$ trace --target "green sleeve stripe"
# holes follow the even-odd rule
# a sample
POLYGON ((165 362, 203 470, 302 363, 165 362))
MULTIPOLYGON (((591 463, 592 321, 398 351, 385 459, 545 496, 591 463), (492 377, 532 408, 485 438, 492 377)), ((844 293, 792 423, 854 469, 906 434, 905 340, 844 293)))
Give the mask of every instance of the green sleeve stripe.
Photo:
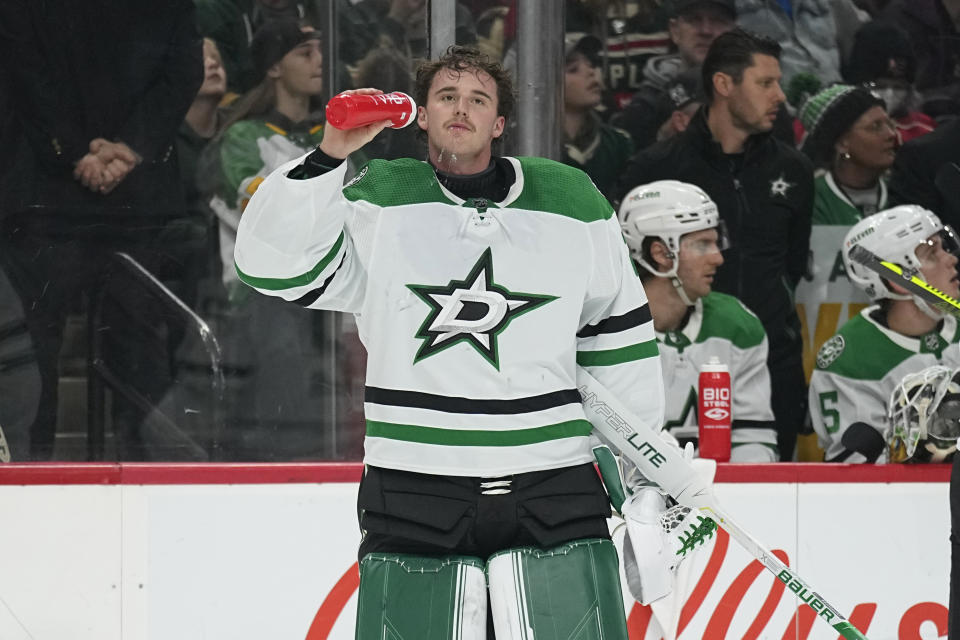
POLYGON ((238 275, 242 281, 251 286, 256 288, 275 291, 304 286, 314 282, 317 278, 338 254, 343 244, 345 234, 341 232, 336 242, 329 252, 309 271, 300 275, 288 278, 276 278, 256 277, 243 273, 237 265, 236 268, 238 275))
POLYGON ((576 363, 581 366, 610 366, 657 356, 659 352, 655 339, 649 341, 617 349, 590 351, 577 351, 576 363))
POLYGON ((565 438, 589 435, 592 426, 587 420, 575 420, 537 427, 505 431, 486 429, 454 429, 400 424, 366 420, 366 435, 372 437, 380 437, 404 441, 449 446, 516 446, 532 444, 565 438))

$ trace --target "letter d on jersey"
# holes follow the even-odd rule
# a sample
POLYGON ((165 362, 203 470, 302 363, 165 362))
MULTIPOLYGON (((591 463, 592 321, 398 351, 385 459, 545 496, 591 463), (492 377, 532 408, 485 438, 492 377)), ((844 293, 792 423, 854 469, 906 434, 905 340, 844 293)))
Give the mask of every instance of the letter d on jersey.
POLYGON ((429 328, 430 331, 463 333, 468 332, 487 332, 496 326, 506 315, 508 308, 508 304, 504 296, 495 291, 483 291, 456 289, 450 297, 449 302, 443 306, 440 313, 429 328), (476 311, 485 308, 481 318, 473 319, 470 315, 480 315, 476 311))

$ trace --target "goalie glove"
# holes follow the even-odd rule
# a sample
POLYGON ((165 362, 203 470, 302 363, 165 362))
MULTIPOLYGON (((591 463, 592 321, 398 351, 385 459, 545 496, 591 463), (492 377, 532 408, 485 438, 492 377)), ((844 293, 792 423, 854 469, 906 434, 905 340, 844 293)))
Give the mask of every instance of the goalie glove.
MULTIPOLYGON (((625 574, 631 595, 642 604, 649 604, 666 596, 672 591, 675 572, 680 563, 714 534, 716 526, 712 520, 680 504, 667 509, 667 498, 656 486, 641 486, 623 504, 621 512, 626 524, 626 533, 623 546, 625 574)), ((693 446, 689 443, 684 450, 684 456, 701 476, 711 483, 716 469, 714 460, 693 459, 693 446)))

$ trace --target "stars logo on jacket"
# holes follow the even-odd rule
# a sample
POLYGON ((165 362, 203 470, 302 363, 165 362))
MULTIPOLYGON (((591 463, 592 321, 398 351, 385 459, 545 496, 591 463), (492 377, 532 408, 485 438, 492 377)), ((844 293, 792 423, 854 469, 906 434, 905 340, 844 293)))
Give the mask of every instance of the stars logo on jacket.
POLYGON ((784 174, 782 174, 776 179, 771 181, 770 186, 770 197, 777 196, 786 198, 788 190, 796 185, 786 181, 784 174))
POLYGON ((489 248, 483 252, 464 280, 452 280, 445 286, 407 284, 409 289, 431 308, 415 336, 423 341, 414 359, 415 363, 457 344, 467 343, 499 371, 498 337, 513 320, 556 299, 552 296, 514 292, 494 282, 492 253, 489 248))

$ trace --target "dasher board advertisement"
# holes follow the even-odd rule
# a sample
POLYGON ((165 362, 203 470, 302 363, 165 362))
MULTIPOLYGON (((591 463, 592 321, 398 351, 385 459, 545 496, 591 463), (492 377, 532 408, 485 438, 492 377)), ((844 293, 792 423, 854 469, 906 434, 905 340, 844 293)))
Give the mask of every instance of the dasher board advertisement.
MULTIPOLYGON (((357 586, 356 551, 360 536, 356 520, 356 481, 323 481, 323 464, 302 481, 302 473, 280 473, 264 464, 239 477, 212 465, 183 474, 158 466, 152 480, 29 484, 5 468, 0 477, 0 640, 215 640, 274 639, 313 640, 353 638, 357 586)), ((665 614, 623 599, 632 640, 653 640, 666 637, 657 620, 671 619, 680 638, 834 639, 837 632, 816 620, 813 608, 798 605, 822 596, 872 640, 932 640, 946 635, 950 550, 947 469, 935 464, 917 476, 891 465, 887 481, 882 468, 872 468, 869 482, 837 482, 838 465, 827 483, 815 476, 824 465, 756 465, 755 479, 801 478, 808 481, 750 481, 750 473, 739 473, 735 482, 725 482, 722 467, 715 493, 743 527, 824 593, 794 593, 789 580, 777 580, 722 531, 681 565, 678 585, 665 614)), ((622 531, 612 519, 615 542, 622 543, 622 531)), ((865 475, 852 468, 852 480, 865 475)))

